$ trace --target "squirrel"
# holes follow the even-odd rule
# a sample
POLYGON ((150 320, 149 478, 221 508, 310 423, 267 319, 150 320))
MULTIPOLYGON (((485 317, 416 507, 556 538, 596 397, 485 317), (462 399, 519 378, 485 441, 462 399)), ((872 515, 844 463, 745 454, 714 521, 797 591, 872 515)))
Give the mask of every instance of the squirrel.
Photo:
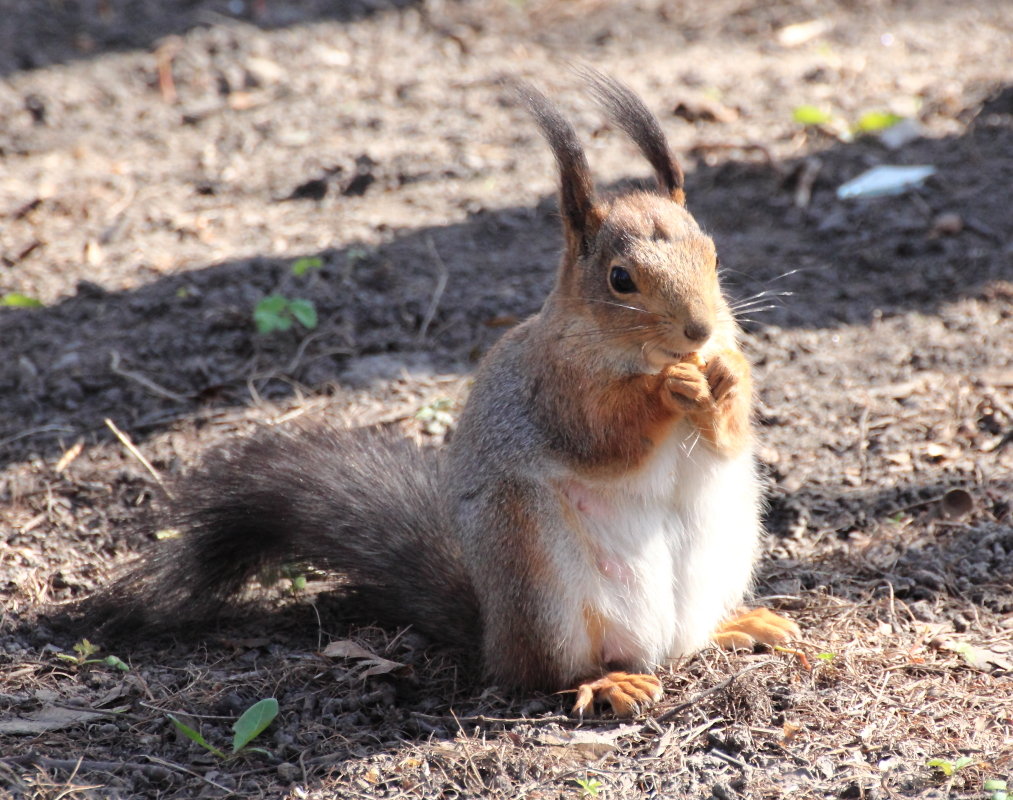
POLYGON ((750 367, 737 342, 739 329, 720 286, 715 246, 686 208, 684 176, 655 116, 635 93, 612 78, 589 69, 582 75, 599 107, 636 144, 656 174, 658 188, 598 196, 575 129, 543 94, 527 84, 517 90, 555 156, 560 178, 559 204, 565 243, 554 286, 540 311, 505 334, 483 358, 453 437, 439 452, 384 430, 304 426, 262 430, 214 449, 177 487, 167 522, 181 534, 160 543, 100 598, 108 616, 130 624, 177 622, 213 614, 263 568, 301 562, 341 574, 357 618, 386 625, 410 625, 433 639, 479 657, 485 680, 518 691, 574 691, 576 715, 607 702, 618 717, 640 713, 663 696, 656 668, 713 642, 727 648, 782 643, 801 636, 796 624, 763 608, 745 611, 740 605, 751 581, 761 533, 761 484, 755 467, 750 367))

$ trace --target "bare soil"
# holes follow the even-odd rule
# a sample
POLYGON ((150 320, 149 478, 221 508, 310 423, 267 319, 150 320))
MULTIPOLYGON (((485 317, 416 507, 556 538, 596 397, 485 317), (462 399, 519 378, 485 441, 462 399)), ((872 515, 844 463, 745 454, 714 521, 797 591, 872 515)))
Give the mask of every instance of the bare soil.
POLYGON ((660 798, 669 797, 985 798, 984 781, 1012 778, 1013 742, 1013 250, 1009 187, 1013 184, 1013 9, 1005 2, 684 0, 546 0, 66 2, 6 1, 0 21, 0 296, 18 291, 43 305, 0 310, 0 795, 25 798, 344 797, 660 798), (502 78, 536 79, 575 119, 602 185, 647 175, 647 167, 583 97, 567 61, 591 63, 629 82, 659 114, 687 170, 689 205, 717 240, 729 293, 745 302, 741 313, 757 375, 763 463, 770 479, 769 533, 755 594, 800 621, 806 637, 796 652, 702 653, 665 671, 666 699, 641 720, 567 720, 565 697, 510 697, 481 686, 410 632, 348 628, 319 575, 295 596, 277 587, 257 593, 246 616, 204 635, 104 647, 130 668, 67 661, 79 636, 57 631, 47 619, 52 606, 88 595, 155 537, 143 523, 167 485, 216 440, 299 416, 396 425, 438 445, 443 432, 416 416, 423 408, 460 408, 474 363, 507 327, 537 309, 550 284, 560 242, 551 158, 502 78), (181 735, 167 717, 174 713, 227 751, 235 718, 258 698, 278 697, 281 715, 255 742, 265 749, 222 761, 181 735), (875 164, 934 165, 937 174, 903 196, 842 202, 835 188, 875 164), (313 300, 319 325, 261 336, 252 322, 255 303, 270 293, 313 300), (890 110, 919 123, 921 136, 892 151, 877 137, 843 135, 866 111, 890 110), (351 639, 404 668, 365 677, 369 662, 318 655, 333 640, 351 639), (792 117, 802 103, 830 110, 832 121, 806 129, 792 117))

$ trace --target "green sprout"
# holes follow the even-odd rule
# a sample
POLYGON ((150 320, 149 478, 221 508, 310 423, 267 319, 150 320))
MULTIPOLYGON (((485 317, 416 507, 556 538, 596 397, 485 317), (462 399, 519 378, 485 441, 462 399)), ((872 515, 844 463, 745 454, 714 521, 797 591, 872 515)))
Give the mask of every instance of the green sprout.
POLYGON ((234 733, 231 753, 227 754, 207 741, 200 731, 187 725, 172 714, 167 715, 171 722, 183 735, 220 759, 226 760, 237 755, 243 751, 267 753, 263 748, 252 748, 247 745, 268 727, 278 714, 279 710, 278 701, 274 698, 264 698, 248 708, 236 721, 232 727, 234 733))
POLYGON ((861 115, 854 127, 855 132, 862 134, 875 133, 889 128, 902 121, 905 118, 891 112, 877 111, 870 111, 861 115))
POLYGON ((78 666, 90 664, 101 664, 124 671, 129 671, 130 667, 118 657, 110 654, 102 658, 90 658, 102 649, 85 638, 72 647, 76 655, 65 653, 56 653, 57 657, 78 666))
POLYGON ((586 798, 597 798, 603 785, 602 782, 595 778, 584 777, 586 778, 575 778, 574 781, 580 788, 582 792, 582 796, 586 798))
POLYGON ((951 777, 956 773, 973 763, 973 759, 967 756, 963 756, 953 761, 940 758, 934 758, 927 761, 926 766, 936 769, 946 777, 951 777))
POLYGON ((421 422, 423 430, 430 435, 439 436, 445 434, 449 428, 453 424, 454 418, 451 412, 454 404, 450 398, 438 398, 420 408, 415 414, 415 418, 421 422))
POLYGON ((294 261, 291 266, 292 275, 299 277, 305 275, 310 269, 321 269, 323 266, 323 260, 319 257, 302 257, 294 261))
POLYGON ((254 309, 254 319, 258 332, 262 334, 268 334, 278 331, 282 332, 290 330, 296 321, 309 330, 315 329, 318 321, 317 313, 314 304, 310 300, 295 298, 291 299, 279 294, 274 294, 266 297, 257 303, 254 309))
POLYGON ((43 303, 37 299, 18 292, 11 292, 3 295, 0 299, 0 306, 26 308, 33 308, 42 307, 43 303))
POLYGON ((793 117, 794 121, 806 126, 815 126, 827 124, 832 120, 832 115, 828 112, 816 106, 807 104, 798 106, 793 111, 793 117))

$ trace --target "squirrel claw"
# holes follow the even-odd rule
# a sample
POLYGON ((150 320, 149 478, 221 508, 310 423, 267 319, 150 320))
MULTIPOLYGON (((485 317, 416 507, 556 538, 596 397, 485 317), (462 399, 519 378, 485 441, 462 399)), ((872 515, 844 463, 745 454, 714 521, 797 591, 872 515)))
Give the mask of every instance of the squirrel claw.
POLYGON ((720 402, 731 393, 737 382, 736 376, 723 360, 715 357, 707 366, 705 375, 715 402, 720 402))
POLYGON ((619 672, 612 672, 594 681, 581 684, 577 689, 577 699, 570 714, 582 717, 593 708, 595 701, 607 701, 617 717, 626 718, 635 716, 662 698, 663 692, 660 680, 654 675, 619 672))
POLYGON ((712 640, 723 649, 733 650, 738 649, 751 649, 757 644, 772 646, 784 644, 801 638, 801 631, 794 621, 774 613, 768 609, 763 607, 755 609, 741 611, 737 615, 724 622, 712 636, 712 640))
POLYGON ((680 363, 670 366, 665 372, 664 388, 669 399, 675 404, 683 408, 698 408, 706 403, 711 397, 711 393, 707 379, 698 367, 690 363, 680 363))

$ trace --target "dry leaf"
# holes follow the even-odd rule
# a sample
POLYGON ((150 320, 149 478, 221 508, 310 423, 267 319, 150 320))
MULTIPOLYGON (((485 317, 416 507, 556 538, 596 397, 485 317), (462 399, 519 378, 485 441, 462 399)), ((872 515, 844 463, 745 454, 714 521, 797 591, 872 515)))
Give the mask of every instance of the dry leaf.
POLYGON ((561 747, 574 751, 591 758, 599 758, 613 752, 618 744, 618 739, 624 736, 638 733, 645 727, 641 725, 622 725, 617 728, 599 731, 588 730, 560 731, 555 732, 543 731, 535 736, 534 741, 540 744, 555 747, 561 747))
POLYGON ((84 708, 71 708, 55 705, 48 705, 22 717, 0 720, 0 735, 37 735, 48 732, 65 729, 89 722, 107 716, 109 712, 98 712, 84 708))
POLYGON ((1013 661, 1008 656, 988 649, 976 647, 966 642, 962 642, 936 637, 929 642, 929 646, 936 649, 949 651, 960 655, 968 666, 986 672, 990 672, 998 670, 1007 671, 1013 671, 1013 661))
POLYGON ((363 661, 367 668, 359 676, 363 678, 392 673, 398 673, 402 674, 411 670, 408 665, 382 658, 350 640, 339 640, 332 642, 322 651, 322 655, 335 658, 345 658, 363 661))
POLYGON ((806 43, 826 33, 832 27, 825 19, 815 19, 805 22, 790 24, 781 28, 777 33, 777 40, 783 47, 796 47, 806 43))

